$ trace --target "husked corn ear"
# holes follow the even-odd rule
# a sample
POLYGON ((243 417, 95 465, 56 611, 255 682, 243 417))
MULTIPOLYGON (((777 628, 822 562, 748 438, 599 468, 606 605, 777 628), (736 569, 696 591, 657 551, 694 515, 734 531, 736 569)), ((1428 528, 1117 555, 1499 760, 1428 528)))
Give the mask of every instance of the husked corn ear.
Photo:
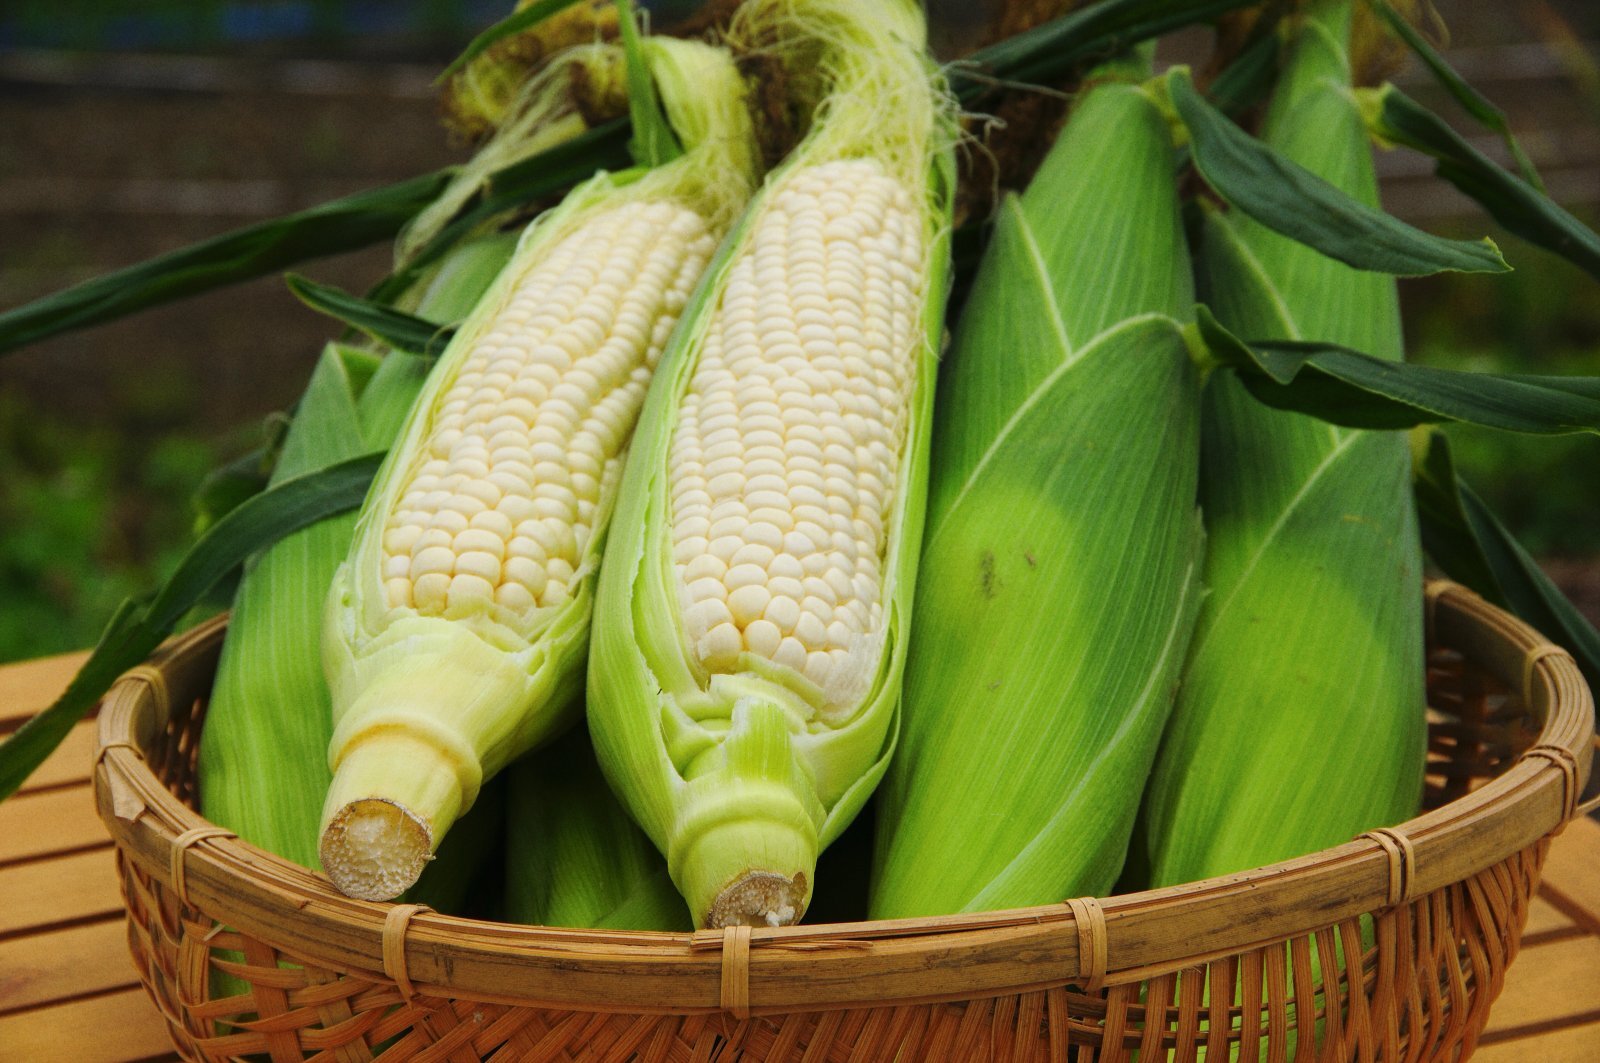
MULTIPOLYGON (((344 512, 288 536, 251 561, 236 594, 201 737, 197 773, 204 814, 252 844, 313 869, 318 866, 316 834, 323 796, 330 779, 325 753, 332 730, 327 685, 318 663, 320 620, 328 587, 352 540, 357 515, 344 512)), ((373 368, 374 354, 332 344, 324 352, 291 423, 273 478, 274 482, 391 445, 429 370, 424 358, 391 351, 373 368)), ((415 305, 417 314, 440 323, 454 320, 483 293, 511 255, 512 244, 493 237, 459 244, 445 259, 415 305)))
POLYGON ((658 357, 700 274, 755 183, 754 145, 740 80, 726 51, 694 42, 653 37, 643 45, 666 112, 687 151, 653 170, 597 175, 528 229, 514 259, 452 339, 367 501, 355 545, 330 595, 323 650, 337 722, 328 753, 335 774, 324 805, 319 852, 334 885, 354 896, 385 900, 406 888, 485 778, 569 724, 576 712, 588 637, 594 580, 629 437, 658 357))
MULTIPOLYGON (((1364 831, 1408 818, 1420 802, 1425 752, 1421 559, 1406 440, 1401 433, 1344 429, 1255 402, 1237 381, 1220 374, 1209 383, 1205 412, 1202 505, 1208 527, 1207 596, 1173 716, 1146 795, 1140 842, 1151 885, 1165 885, 1255 867, 1341 843, 1364 831)), ((1354 270, 1241 217, 1210 211, 1203 220, 1200 265, 1205 297, 1223 324, 1240 336, 1335 342, 1395 360, 1402 356, 1397 286, 1390 276, 1354 270)), ((1367 134, 1349 90, 1350 1, 1309 4, 1266 116, 1263 140, 1368 205, 1378 204, 1367 134)))
POLYGON ((625 477, 600 588, 588 704, 591 734, 608 779, 662 853, 697 925, 782 924, 799 920, 809 900, 818 852, 846 827, 880 777, 891 748, 921 522, 934 364, 947 276, 950 175, 948 109, 923 57, 921 15, 911 3, 859 5, 837 0, 756 0, 743 6, 731 33, 782 58, 796 109, 817 116, 805 140, 772 176, 719 257, 670 344, 650 392, 625 477))
POLYGON ((1132 58, 1096 72, 1025 194, 1005 199, 943 365, 917 607, 907 658, 901 740, 880 793, 869 911, 872 918, 904 918, 1040 904, 1108 892, 1124 862, 1145 777, 1157 748, 1196 613, 1202 540, 1196 504, 1200 376, 1185 338, 1194 295, 1175 178, 1176 154, 1163 110, 1142 85, 1149 62, 1132 58))
POLYGON ((755 226, 747 251, 734 261, 680 410, 671 450, 673 557, 687 595, 684 621, 699 664, 709 672, 733 671, 746 651, 791 669, 822 689, 828 706, 848 706, 870 684, 882 648, 884 550, 921 337, 922 224, 906 188, 871 160, 844 160, 796 170, 771 198, 755 226))
POLYGON ((633 202, 599 214, 563 239, 517 283, 504 306, 470 350, 442 399, 383 532, 383 567, 388 605, 428 616, 463 617, 494 604, 516 615, 566 602, 600 515, 602 481, 613 480, 660 350, 716 244, 706 220, 693 210, 670 202, 633 202))

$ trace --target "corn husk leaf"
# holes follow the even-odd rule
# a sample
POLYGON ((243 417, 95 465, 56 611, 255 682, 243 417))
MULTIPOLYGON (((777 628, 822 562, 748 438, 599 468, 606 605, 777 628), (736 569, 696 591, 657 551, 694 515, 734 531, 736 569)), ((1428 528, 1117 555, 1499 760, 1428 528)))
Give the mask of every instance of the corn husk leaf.
POLYGON ((692 929, 692 920, 668 873, 666 861, 611 793, 596 761, 586 730, 579 726, 548 747, 519 760, 506 771, 511 815, 506 833, 506 920, 533 925, 632 930, 681 931, 692 929))
POLYGON ((1161 109, 1141 87, 1112 80, 1088 90, 1024 197, 1006 201, 944 365, 927 528, 906 682, 901 744, 880 795, 871 916, 907 917, 1043 903, 1108 890, 1122 866, 1142 785, 1161 733, 1199 600, 1200 527, 1196 504, 1200 372, 1191 360, 1183 321, 1193 301, 1177 199, 1175 153, 1161 109))
POLYGON ((454 333, 453 329, 396 309, 388 305, 350 294, 330 285, 320 284, 300 275, 291 273, 285 277, 286 286, 307 307, 334 318, 377 342, 408 353, 433 359, 447 346, 454 333))
POLYGON ((1071 73, 1079 65, 1113 56, 1153 38, 1259 2, 1255 0, 1106 0, 1084 5, 1067 14, 979 50, 948 68, 953 90, 964 104, 969 104, 999 84, 1014 82, 1048 84, 1071 73))
MULTIPOLYGON (((1215 374, 1208 385, 1202 453, 1202 504, 1207 524, 1206 600, 1142 813, 1141 844, 1150 884, 1165 885, 1253 867, 1340 843, 1369 828, 1401 822, 1420 800, 1424 745, 1420 546, 1410 494, 1407 441, 1400 433, 1354 431, 1262 406, 1227 374, 1215 374)), ((1270 229, 1255 216, 1207 211, 1200 224, 1202 294, 1222 324, 1240 336, 1330 341, 1397 361, 1401 354, 1400 308, 1392 278, 1354 269, 1270 229)), ((1279 156, 1315 170, 1345 197, 1375 205, 1378 191, 1361 118, 1348 90, 1349 3, 1316 4, 1296 41, 1268 113, 1263 138, 1279 156)))
POLYGON ((1441 87, 1462 106, 1465 111, 1486 128, 1500 135, 1523 180, 1540 193, 1544 192, 1543 184, 1534 165, 1512 133, 1505 113, 1466 81, 1407 19, 1385 0, 1367 0, 1369 5, 1424 64, 1441 87))

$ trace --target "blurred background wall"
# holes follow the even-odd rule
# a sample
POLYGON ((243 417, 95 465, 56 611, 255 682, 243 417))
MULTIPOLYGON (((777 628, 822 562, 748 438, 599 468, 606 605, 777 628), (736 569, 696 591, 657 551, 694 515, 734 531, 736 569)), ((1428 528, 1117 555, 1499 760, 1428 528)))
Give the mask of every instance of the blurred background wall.
MULTIPOLYGON (((445 165, 463 156, 436 122, 432 78, 472 35, 509 9, 509 0, 7 0, 0 8, 0 309, 218 232, 445 165)), ((263 419, 293 402, 332 323, 299 306, 277 279, 265 279, 37 345, 0 358, 0 661, 89 645, 120 598, 150 588, 187 545, 192 517, 186 499, 209 468, 258 441, 263 419)), ((1388 151, 1379 159, 1389 208, 1437 232, 1497 236, 1518 271, 1511 279, 1448 277, 1402 283, 1412 357, 1442 365, 1600 374, 1600 283, 1500 232, 1414 154, 1388 151)), ((1590 0, 1436 0, 1450 31, 1446 52, 1457 68, 1504 109, 1554 197, 1594 225, 1600 217, 1600 5, 1590 0)), ((1600 618, 1600 439, 1514 439, 1465 429, 1453 433, 1463 463, 1529 547, 1600 618)), ((312 263, 304 271, 319 280, 360 291, 385 271, 385 248, 312 263)), ((976 7, 972 0, 930 0, 940 41, 953 48, 976 7)), ((1446 115, 1456 113, 1413 64, 1395 80, 1446 115)), ((1202 37, 1179 42, 1178 57, 1204 58, 1202 37)), ((1483 150, 1502 155, 1496 139, 1463 125, 1483 150)), ((686 3, 649 4, 665 19, 686 3)))

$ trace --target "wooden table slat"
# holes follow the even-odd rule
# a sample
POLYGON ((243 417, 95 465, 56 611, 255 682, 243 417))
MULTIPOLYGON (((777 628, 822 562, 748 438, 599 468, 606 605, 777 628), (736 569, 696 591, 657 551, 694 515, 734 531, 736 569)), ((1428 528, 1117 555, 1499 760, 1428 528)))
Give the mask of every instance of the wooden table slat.
MULTIPOLYGON (((1508 974, 1504 988, 1491 1013, 1491 1023, 1500 1028, 1539 1026, 1558 1021, 1563 1017, 1593 1012, 1600 1015, 1600 937, 1585 935, 1548 941, 1532 945, 1520 952, 1508 974)), ((1600 1060, 1600 1043, 1595 1056, 1600 1060)))
POLYGON ((93 993, 137 984, 137 974, 127 948, 127 929, 123 920, 112 920, 0 941, 0 1015, 93 993))
POLYGON ((1541 1031, 1536 1034, 1510 1039, 1486 1039, 1473 1056, 1472 1063, 1595 1063, 1600 1057, 1600 1015, 1595 1015, 1589 1021, 1541 1031))
POLYGON ((0 873, 0 939, 54 925, 82 922, 109 917, 121 918, 123 903, 115 870, 113 850, 108 847, 56 858, 21 864, 0 873))
POLYGON ((6 1059, 43 1061, 69 1059, 86 1063, 126 1063, 177 1059, 159 1014, 142 986, 0 1017, 0 1046, 6 1059))
POLYGON ((1524 940, 1554 933, 1573 932, 1582 932, 1572 917, 1566 912, 1552 904, 1544 896, 1538 895, 1531 901, 1527 923, 1524 928, 1524 940))
POLYGON ((62 743, 24 783, 18 792, 23 793, 77 783, 86 783, 91 779, 92 761, 95 748, 97 723, 91 719, 75 726, 62 743))
POLYGON ((16 795, 0 803, 0 870, 17 861, 76 851, 92 846, 109 844, 109 837, 96 815, 91 787, 85 784, 66 788, 16 795))
POLYGON ((0 666, 0 673, 4 678, 0 685, 0 732, 12 729, 22 721, 52 703, 66 687, 67 683, 88 657, 88 651, 74 652, 0 666))

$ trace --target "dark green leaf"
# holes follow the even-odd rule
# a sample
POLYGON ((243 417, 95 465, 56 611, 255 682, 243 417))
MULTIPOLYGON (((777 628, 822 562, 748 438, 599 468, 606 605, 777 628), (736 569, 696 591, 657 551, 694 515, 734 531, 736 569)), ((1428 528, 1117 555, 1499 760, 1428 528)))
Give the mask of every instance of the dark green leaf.
POLYGON ((1505 228, 1532 243, 1564 257, 1600 279, 1600 236, 1542 193, 1483 155, 1437 116, 1393 86, 1385 86, 1377 93, 1378 107, 1369 116, 1369 123, 1379 137, 1414 148, 1437 159, 1436 173, 1479 203, 1505 228))
POLYGON ((681 156, 683 151, 662 109, 644 50, 631 0, 615 0, 619 13, 620 31, 625 53, 629 112, 633 133, 629 146, 632 157, 639 166, 654 168, 681 156))
POLYGON ((91 280, 0 314, 0 353, 69 330, 115 319, 139 310, 268 274, 310 259, 360 248, 394 237, 404 223, 436 197, 448 181, 451 172, 440 171, 336 200, 267 222, 242 228, 91 280))
POLYGON ((1515 376, 1451 370, 1381 359, 1334 344, 1282 341, 1241 341, 1223 328, 1205 306, 1197 307, 1197 327, 1216 360, 1234 369, 1253 396, 1269 406, 1306 413, 1349 428, 1394 429, 1451 420, 1537 435, 1600 431, 1600 380, 1591 377, 1515 376))
POLYGON ((1512 133, 1504 113, 1462 78, 1413 26, 1384 0, 1369 0, 1370 4, 1426 65, 1443 88, 1471 115, 1485 127, 1499 134, 1525 180, 1536 189, 1543 193, 1543 185, 1535 168, 1512 133))
POLYGON ((1084 62, 1111 57, 1142 41, 1245 7, 1256 0, 1102 0, 989 46, 948 67, 947 74, 955 92, 964 103, 980 97, 998 82, 1047 82, 1067 74, 1084 62))
POLYGON ((1490 601, 1508 609, 1572 653, 1591 688, 1600 689, 1600 634, 1544 573, 1497 518, 1454 470, 1444 436, 1436 431, 1430 435, 1425 455, 1418 465, 1414 484, 1424 545, 1434 562, 1451 578, 1467 586, 1490 601))
POLYGON ((118 610, 90 657, 59 698, 0 744, 0 800, 12 795, 122 673, 144 660, 215 583, 261 549, 323 517, 359 506, 383 456, 371 454, 341 462, 284 482, 245 501, 216 523, 186 554, 164 586, 148 603, 129 599, 118 610))
POLYGON ((530 29, 551 16, 558 13, 575 4, 578 0, 538 0, 489 27, 472 40, 459 56, 449 64, 439 76, 435 83, 442 82, 500 41, 530 29))
POLYGON ((381 343, 404 351, 435 358, 448 344, 455 332, 452 328, 441 326, 386 305, 353 295, 331 286, 319 284, 297 274, 287 274, 285 280, 291 291, 307 306, 336 319, 381 343))
POLYGON ((1443 271, 1505 272, 1508 268, 1493 243, 1450 240, 1426 233, 1363 204, 1243 131, 1195 91, 1186 68, 1176 68, 1166 78, 1171 98, 1190 135, 1192 157, 1202 177, 1226 201, 1261 224, 1355 268, 1404 276, 1426 275, 1443 271))

